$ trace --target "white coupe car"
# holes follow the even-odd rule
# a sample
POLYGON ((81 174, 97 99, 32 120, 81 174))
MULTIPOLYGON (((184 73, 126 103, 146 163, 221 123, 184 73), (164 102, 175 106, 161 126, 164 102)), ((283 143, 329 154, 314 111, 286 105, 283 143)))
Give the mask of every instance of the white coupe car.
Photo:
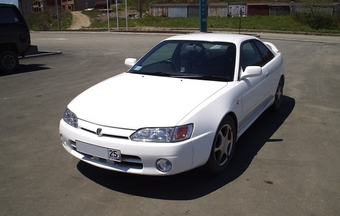
POLYGON ((262 42, 256 37, 244 35, 228 34, 198 33, 170 37, 159 43, 138 60, 133 58, 127 58, 124 63, 131 68, 128 71, 108 79, 86 90, 69 103, 60 124, 60 135, 63 147, 71 154, 85 162, 101 168, 122 172, 147 175, 174 175, 204 165, 213 174, 219 173, 226 169, 232 157, 237 140, 256 119, 268 108, 279 109, 284 85, 284 72, 282 55, 272 43, 262 42))

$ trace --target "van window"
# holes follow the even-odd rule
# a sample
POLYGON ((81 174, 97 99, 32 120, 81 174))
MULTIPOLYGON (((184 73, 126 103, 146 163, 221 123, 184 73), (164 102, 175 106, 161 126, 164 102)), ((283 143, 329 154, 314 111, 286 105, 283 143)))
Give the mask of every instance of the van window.
POLYGON ((14 11, 10 8, 0 8, 0 24, 10 24, 19 23, 19 20, 17 16, 14 11))

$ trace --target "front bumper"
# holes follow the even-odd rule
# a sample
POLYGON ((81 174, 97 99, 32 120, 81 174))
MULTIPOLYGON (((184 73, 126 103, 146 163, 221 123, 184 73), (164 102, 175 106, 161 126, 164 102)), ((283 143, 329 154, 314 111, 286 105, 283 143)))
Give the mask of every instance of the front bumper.
POLYGON ((72 155, 85 162, 104 169, 129 173, 147 175, 171 175, 183 172, 193 168, 194 148, 195 139, 193 138, 181 142, 169 143, 139 142, 129 140, 129 136, 136 131, 132 130, 111 128, 100 126, 79 120, 79 128, 75 128, 67 124, 64 120, 60 120, 60 137, 64 148, 72 155), (114 149, 120 150, 121 154, 121 162, 110 161, 106 156, 104 156, 81 152, 77 148, 77 144, 79 142, 88 144, 99 150, 114 149), (156 167, 156 161, 161 158, 169 160, 172 164, 172 169, 168 172, 161 172, 156 167), (96 131, 99 126, 102 130, 101 136, 96 135, 96 131))

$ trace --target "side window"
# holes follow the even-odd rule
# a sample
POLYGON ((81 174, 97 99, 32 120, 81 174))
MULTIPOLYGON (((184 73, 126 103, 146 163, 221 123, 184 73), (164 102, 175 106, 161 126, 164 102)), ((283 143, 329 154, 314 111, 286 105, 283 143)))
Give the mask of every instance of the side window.
POLYGON ((267 63, 274 58, 274 55, 262 42, 258 41, 254 41, 260 53, 262 60, 262 64, 261 66, 265 65, 267 63))
POLYGON ((0 8, 0 24, 10 24, 19 23, 19 20, 16 15, 14 11, 10 8, 0 8))
POLYGON ((248 41, 244 43, 243 43, 241 47, 241 66, 243 70, 244 71, 247 66, 262 66, 262 59, 259 52, 255 45, 253 41, 248 41))

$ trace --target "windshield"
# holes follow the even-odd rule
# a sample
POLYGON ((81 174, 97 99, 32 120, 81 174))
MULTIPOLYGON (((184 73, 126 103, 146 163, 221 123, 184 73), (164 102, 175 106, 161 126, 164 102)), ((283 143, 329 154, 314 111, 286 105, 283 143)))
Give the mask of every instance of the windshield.
POLYGON ((133 73, 146 74, 151 75, 198 79, 202 79, 222 81, 232 81, 234 76, 235 66, 235 60, 236 50, 235 45, 231 43, 219 42, 186 41, 185 41, 166 41, 162 42, 152 49, 135 64, 128 72, 133 73))

